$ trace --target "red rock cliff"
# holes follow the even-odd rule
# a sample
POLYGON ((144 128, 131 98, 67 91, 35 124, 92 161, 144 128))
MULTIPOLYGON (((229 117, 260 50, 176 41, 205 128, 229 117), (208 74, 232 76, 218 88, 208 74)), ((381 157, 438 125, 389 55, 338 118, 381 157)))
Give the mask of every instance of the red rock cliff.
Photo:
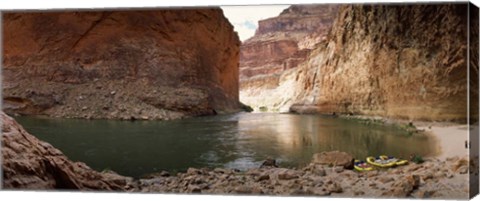
POLYGON ((145 119, 169 119, 231 111, 239 109, 238 94, 238 78, 239 40, 232 26, 224 16, 220 9, 202 9, 180 10, 173 9, 152 11, 120 11, 3 13, 4 53, 3 70, 4 110, 9 113, 30 114, 41 114, 59 117, 145 119))
MULTIPOLYGON (((309 55, 309 62, 302 67, 296 77, 299 83, 297 90, 301 91, 297 98, 297 104, 292 107, 293 111, 305 112, 306 106, 313 106, 313 111, 324 113, 351 113, 386 116, 390 117, 423 120, 454 120, 465 121, 467 112, 467 18, 467 4, 419 5, 352 5, 342 7, 330 34, 330 39, 309 55)), ((478 78, 478 66, 473 66, 469 73, 475 73, 478 78)))
POLYGON ((315 44, 324 39, 330 28, 336 13, 338 9, 338 5, 294 5, 284 10, 279 16, 259 21, 259 26, 254 36, 243 43, 241 47, 240 60, 240 77, 244 80, 253 76, 268 75, 281 72, 288 69, 295 68, 299 63, 304 62, 310 50, 315 44))
POLYGON ((260 109, 271 111, 288 111, 288 108, 283 107, 292 99, 290 97, 292 88, 281 87, 283 82, 292 80, 289 75, 291 71, 307 60, 310 53, 320 41, 326 40, 326 36, 338 11, 339 5, 297 5, 291 6, 283 11, 279 16, 259 21, 259 26, 254 36, 246 41, 241 45, 240 58, 240 98, 242 102, 251 106, 255 111, 260 109))

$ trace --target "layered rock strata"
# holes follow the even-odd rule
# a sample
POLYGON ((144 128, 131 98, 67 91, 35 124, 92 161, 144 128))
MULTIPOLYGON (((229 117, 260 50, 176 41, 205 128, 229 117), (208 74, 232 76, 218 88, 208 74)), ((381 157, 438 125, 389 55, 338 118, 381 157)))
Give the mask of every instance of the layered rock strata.
POLYGON ((279 97, 275 94, 280 81, 285 73, 295 68, 306 60, 310 52, 318 42, 325 40, 339 6, 337 5, 294 5, 284 10, 279 16, 259 21, 259 26, 254 36, 242 43, 240 54, 240 75, 241 101, 246 104, 252 106, 256 111, 260 107, 271 108, 282 103, 281 98, 277 100, 264 99, 258 96, 259 93, 265 95, 265 97, 279 97))
MULTIPOLYGON (((467 4, 416 4, 414 5, 355 5, 343 6, 330 32, 329 39, 309 55, 309 60, 298 72, 296 76, 298 93, 296 104, 291 107, 292 111, 301 112, 310 111, 324 113, 342 113, 376 115, 414 120, 457 121, 466 122, 467 106, 467 55, 468 19, 467 4)), ((470 71, 478 76, 478 71, 470 71)))
POLYGON ((170 119, 235 111, 240 107, 238 99, 238 65, 240 41, 232 26, 224 16, 220 9, 172 9, 155 11, 137 10, 124 11, 62 12, 8 12, 3 14, 3 90, 4 110, 8 113, 30 115, 44 115, 56 117, 131 119, 170 119))
MULTIPOLYGON (((280 73, 275 69, 269 72, 257 71, 255 76, 241 82, 241 100, 247 104, 251 103, 261 111, 289 111, 301 113, 358 114, 410 120, 445 121, 467 122, 467 96, 470 92, 471 101, 478 101, 478 84, 471 84, 476 81, 478 76, 478 65, 474 64, 470 65, 470 84, 468 80, 467 68, 468 34, 468 7, 466 3, 453 3, 455 4, 375 5, 342 5, 325 40, 321 40, 307 53, 303 62, 299 62, 295 68, 284 70, 280 73)), ((270 28, 259 27, 259 33, 267 32, 276 26, 269 26, 270 28)), ((257 58, 247 62, 266 62, 269 60, 257 58)), ((472 104, 472 111, 476 111, 477 104, 472 104)), ((288 60, 282 57, 278 62, 285 62, 288 60)), ((288 28, 284 33, 295 32, 288 28)), ((276 58, 273 56, 261 56, 268 58, 276 58)), ((472 61, 476 59, 473 52, 472 61)), ((477 34, 473 30, 472 35, 477 34)))

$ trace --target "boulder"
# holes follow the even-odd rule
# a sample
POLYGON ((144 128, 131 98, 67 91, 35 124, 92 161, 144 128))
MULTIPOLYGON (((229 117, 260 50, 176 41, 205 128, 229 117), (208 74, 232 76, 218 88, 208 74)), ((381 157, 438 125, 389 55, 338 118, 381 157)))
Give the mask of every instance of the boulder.
POLYGON ((262 164, 260 167, 260 168, 267 167, 278 167, 277 163, 276 165, 276 160, 272 158, 267 158, 262 164))
POLYGON ((121 176, 112 171, 99 172, 92 169, 84 163, 71 161, 59 150, 48 143, 41 141, 28 133, 13 119, 2 112, 0 113, 2 124, 2 144, 1 149, 2 157, 2 169, 3 173, 2 184, 4 189, 29 189, 36 190, 57 189, 119 191, 125 191, 132 182, 133 178, 121 176))
POLYGON ((259 176, 256 180, 256 181, 260 182, 258 181, 269 180, 270 178, 271 177, 267 174, 263 174, 259 176))
POLYGON ((402 197, 406 197, 410 195, 413 191, 419 187, 420 181, 420 177, 417 175, 408 175, 404 177, 399 179, 395 182, 393 183, 392 188, 391 190, 383 193, 382 195, 385 196, 402 197))
POLYGON ((465 174, 468 170, 468 168, 469 164, 467 159, 463 158, 454 162, 452 166, 451 165, 451 169, 453 172, 465 174))
POLYGON ((335 151, 330 151, 332 152, 327 152, 317 153, 313 155, 313 158, 312 162, 314 163, 326 165, 341 166, 342 166, 346 169, 353 169, 354 159, 351 155, 345 152, 335 151))

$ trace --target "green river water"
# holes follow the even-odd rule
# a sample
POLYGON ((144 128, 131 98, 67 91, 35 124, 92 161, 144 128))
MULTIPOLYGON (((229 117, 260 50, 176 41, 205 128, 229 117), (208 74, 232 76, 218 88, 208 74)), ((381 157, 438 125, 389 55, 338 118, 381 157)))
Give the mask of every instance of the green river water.
POLYGON ((424 156, 435 155, 435 142, 433 138, 423 134, 408 135, 405 131, 393 126, 377 125, 365 125, 356 120, 352 120, 314 115, 259 113, 239 113, 231 115, 223 115, 168 121, 132 121, 64 119, 55 119, 32 117, 19 117, 15 118, 26 130, 40 139, 50 143, 61 151, 73 161, 81 161, 99 171, 110 169, 120 174, 136 177, 165 170, 173 172, 184 171, 189 167, 217 167, 236 168, 242 170, 258 166, 268 157, 275 158, 281 167, 300 167, 310 162, 313 154, 322 151, 338 150, 350 153, 357 158, 364 158, 370 155, 386 154, 404 158, 414 153, 424 156))

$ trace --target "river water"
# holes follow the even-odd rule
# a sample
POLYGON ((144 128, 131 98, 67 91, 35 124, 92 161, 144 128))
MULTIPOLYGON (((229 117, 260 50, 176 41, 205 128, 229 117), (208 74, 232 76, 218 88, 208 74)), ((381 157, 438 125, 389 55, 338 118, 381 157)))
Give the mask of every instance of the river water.
POLYGON ((16 117, 17 121, 30 133, 58 148, 73 161, 81 161, 99 171, 110 169, 120 174, 136 177, 164 170, 175 172, 184 171, 189 167, 221 167, 243 169, 260 166, 267 157, 275 158, 281 167, 300 167, 310 162, 313 154, 322 151, 338 150, 350 153, 357 158, 364 158, 370 155, 386 154, 404 158, 414 153, 424 156, 432 156, 436 154, 435 139, 425 134, 409 135, 404 131, 393 126, 377 125, 367 125, 354 120, 314 115, 280 114, 268 113, 239 113, 231 115, 223 115, 168 121, 136 121, 57 119, 26 117, 16 117))

